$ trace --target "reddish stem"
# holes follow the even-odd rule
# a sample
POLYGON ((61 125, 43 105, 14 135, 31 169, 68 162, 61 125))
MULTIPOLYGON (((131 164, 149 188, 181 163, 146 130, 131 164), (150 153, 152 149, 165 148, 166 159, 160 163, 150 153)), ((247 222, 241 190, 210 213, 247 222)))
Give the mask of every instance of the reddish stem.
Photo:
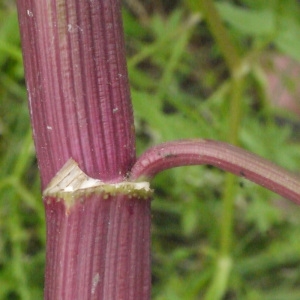
POLYGON ((95 0, 91 1, 71 0, 17 0, 26 81, 33 131, 43 190, 70 157, 76 160, 82 170, 92 177, 107 181, 117 181, 122 179, 130 169, 135 160, 135 142, 132 110, 129 91, 121 13, 120 0, 95 0))
POLYGON ((165 143, 154 147, 146 151, 137 161, 133 167, 130 177, 131 180, 136 180, 141 177, 150 179, 158 173, 170 168, 189 165, 194 165, 209 164, 242 177, 244 177, 299 204, 300 204, 300 182, 299 178, 282 168, 277 166, 269 161, 247 151, 225 143, 211 140, 184 140, 165 143))
POLYGON ((116 299, 121 300, 150 299, 151 288, 150 263, 150 225, 151 221, 150 210, 150 201, 122 195, 107 198, 100 195, 91 195, 83 198, 70 208, 66 207, 63 201, 58 202, 56 197, 45 197, 45 201, 47 228, 47 262, 45 288, 45 299, 50 300, 116 299))
POLYGON ((135 145, 133 116, 129 93, 121 12, 121 0, 17 0, 26 81, 33 132, 40 172, 46 212, 47 234, 45 300, 124 299, 122 300, 149 299, 151 292, 150 245, 150 196, 143 200, 125 191, 114 193, 115 185, 106 186, 112 193, 108 196, 92 189, 86 193, 70 194, 71 204, 58 194, 50 195, 44 192, 66 162, 73 158, 82 170, 91 177, 104 183, 121 182, 130 170, 135 160, 135 145))

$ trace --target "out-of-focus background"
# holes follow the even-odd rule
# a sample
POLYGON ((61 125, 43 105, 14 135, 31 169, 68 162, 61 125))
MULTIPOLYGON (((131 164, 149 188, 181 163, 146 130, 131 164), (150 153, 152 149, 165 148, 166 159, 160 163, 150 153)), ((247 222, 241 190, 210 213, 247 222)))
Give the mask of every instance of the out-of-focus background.
MULTIPOLYGON (((232 129, 240 146, 267 158, 297 173, 300 169, 300 4, 295 0, 229 0, 211 1, 218 12, 233 49, 232 53, 225 52, 206 23, 196 0, 167 1, 159 0, 124 0, 123 16, 136 127, 138 155, 149 146, 168 140, 192 137, 230 141, 232 129), (235 64, 239 93, 234 92, 232 74, 225 59, 227 54, 235 64), (238 104, 236 109, 232 109, 233 102, 238 104)), ((227 180, 225 173, 209 166, 180 168, 163 172, 151 183, 156 192, 153 203, 153 242, 152 246, 153 274, 153 300, 212 299, 212 290, 225 290, 222 299, 300 300, 300 207, 244 179, 227 180), (227 280, 227 268, 220 266, 220 253, 232 259, 231 272, 227 280), (224 218, 224 206, 229 205, 229 214, 224 218)), ((0 5, 0 300, 31 299, 43 299, 45 227, 38 172, 30 129, 15 1, 1 0, 0 5)))

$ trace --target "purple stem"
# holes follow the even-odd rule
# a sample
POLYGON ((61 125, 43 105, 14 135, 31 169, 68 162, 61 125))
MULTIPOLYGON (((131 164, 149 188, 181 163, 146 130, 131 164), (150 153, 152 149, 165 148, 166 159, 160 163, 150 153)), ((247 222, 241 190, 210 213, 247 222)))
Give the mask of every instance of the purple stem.
POLYGON ((242 177, 244 177, 300 205, 300 181, 298 177, 271 162, 247 151, 225 143, 211 140, 199 139, 195 140, 184 140, 169 142, 155 146, 145 152, 136 162, 131 171, 130 180, 138 180, 139 178, 150 179, 160 172, 170 168, 189 165, 194 165, 209 164, 242 177))
POLYGON ((121 4, 119 0, 96 0, 92 1, 70 0, 18 0, 17 3, 24 61, 26 82, 35 144, 43 190, 71 156, 79 165, 82 170, 90 176, 105 181, 121 181, 132 166, 135 160, 135 143, 132 108, 130 99, 121 13, 121 4))
POLYGON ((121 300, 150 299, 151 289, 150 260, 150 200, 142 200, 124 195, 110 196, 106 199, 99 194, 83 197, 68 210, 63 201, 59 201, 56 197, 45 196, 47 231, 47 262, 44 300, 83 300, 110 299, 121 300))
POLYGON ((123 300, 150 299, 151 289, 150 246, 150 196, 141 201, 136 195, 139 190, 131 195, 125 190, 115 195, 114 190, 117 186, 107 185, 111 192, 110 197, 98 190, 90 189, 88 193, 71 194, 72 204, 57 194, 49 195, 45 192, 56 175, 71 158, 76 161, 82 171, 94 179, 100 180, 104 183, 114 183, 123 181, 135 161, 135 141, 133 117, 129 91, 121 13, 121 0, 17 0, 17 3, 26 80, 31 118, 46 212, 47 232, 45 299, 50 300, 118 299, 123 300))

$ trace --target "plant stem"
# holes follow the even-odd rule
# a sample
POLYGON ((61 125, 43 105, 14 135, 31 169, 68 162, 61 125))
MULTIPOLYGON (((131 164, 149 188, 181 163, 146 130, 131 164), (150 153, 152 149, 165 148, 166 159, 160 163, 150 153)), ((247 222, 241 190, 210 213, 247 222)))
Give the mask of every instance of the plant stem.
POLYGON ((234 74, 239 69, 240 63, 240 59, 238 53, 227 32, 225 28, 217 10, 212 0, 200 0, 198 3, 200 12, 203 12, 205 18, 209 26, 211 32, 220 49, 221 52, 229 69, 231 74, 234 74))
MULTIPOLYGON (((229 129, 227 141, 234 145, 238 145, 238 135, 241 118, 241 102, 243 91, 243 85, 246 72, 243 67, 242 61, 239 55, 236 47, 232 42, 217 10, 212 0, 201 0, 199 5, 204 15, 213 36, 229 69, 231 77, 231 84, 229 106, 229 129)), ((222 263, 225 261, 231 261, 230 257, 233 234, 234 211, 235 177, 231 174, 227 174, 226 176, 223 200, 222 214, 220 228, 220 256, 216 268, 215 276, 206 296, 206 300, 214 300, 221 299, 226 290, 228 280, 230 273, 231 263, 222 263), (222 268, 225 264, 227 268, 222 268)))
MULTIPOLYGON (((221 236, 220 247, 221 257, 225 257, 229 256, 231 250, 232 242, 234 211, 235 178, 231 173, 226 175, 222 213, 221 226, 221 236)), ((232 79, 231 88, 230 112, 229 115, 229 132, 227 140, 228 140, 230 144, 237 145, 238 143, 238 136, 239 128, 241 120, 241 100, 243 91, 243 87, 244 81, 242 77, 237 78, 233 77, 232 79)))
POLYGON ((132 184, 132 189, 120 189, 119 183, 123 181, 135 161, 135 143, 133 117, 129 91, 121 13, 120 0, 95 0, 91 1, 69 0, 18 0, 17 2, 25 69, 25 74, 33 132, 41 178, 47 227, 45 299, 53 300, 96 299, 149 299, 151 291, 150 248, 150 193, 141 200, 139 186, 132 184), (84 171, 75 176, 85 178, 87 187, 92 181, 100 184, 100 188, 90 187, 77 194, 77 187, 68 187, 70 195, 66 198, 63 192, 65 182, 71 174, 67 174, 62 183, 58 180, 65 164, 71 158, 78 163, 78 169, 84 171), (57 182, 56 192, 48 193, 53 182, 57 182))
POLYGON ((84 171, 92 177, 104 180, 121 180, 130 169, 135 160, 135 141, 133 125, 133 117, 129 90, 120 4, 118 0, 96 1, 62 0, 48 1, 30 0, 17 0, 27 88, 35 143, 42 181, 43 190, 69 158, 73 157, 84 171))
POLYGON ((170 168, 189 165, 197 165, 206 164, 211 165, 239 176, 244 177, 300 205, 300 181, 298 177, 293 174, 261 157, 239 148, 226 143, 212 140, 195 139, 193 140, 182 140, 165 143, 153 147, 147 150, 137 161, 133 167, 129 179, 134 181, 139 180, 150 179, 160 172, 170 168))
POLYGON ((47 247, 45 291, 45 299, 150 299, 151 278, 149 274, 150 240, 150 201, 139 201, 135 198, 122 195, 106 198, 95 194, 91 196, 83 197, 69 210, 62 201, 58 202, 56 197, 45 197, 47 232, 47 247), (144 257, 149 257, 145 261, 144 257))
MULTIPOLYGON (((206 300, 213 300, 222 299, 227 288, 227 285, 232 266, 231 251, 233 242, 234 230, 234 211, 236 179, 232 174, 228 173, 225 178, 225 185, 223 194, 222 209, 222 214, 220 228, 220 253, 216 267, 215 276, 206 296, 206 300)), ((244 82, 245 78, 244 73, 239 73, 239 69, 231 70, 231 78, 230 97, 229 104, 230 102, 229 117, 229 128, 227 140, 231 145, 238 145, 239 130, 242 117, 242 97, 244 89, 244 82)))
POLYGON ((77 164, 71 158, 50 183, 44 192, 44 199, 46 210, 47 232, 47 259, 45 299, 148 299, 150 291, 149 261, 150 253, 150 203, 151 191, 146 183, 130 183, 108 184, 96 179, 90 178, 80 170, 77 164))

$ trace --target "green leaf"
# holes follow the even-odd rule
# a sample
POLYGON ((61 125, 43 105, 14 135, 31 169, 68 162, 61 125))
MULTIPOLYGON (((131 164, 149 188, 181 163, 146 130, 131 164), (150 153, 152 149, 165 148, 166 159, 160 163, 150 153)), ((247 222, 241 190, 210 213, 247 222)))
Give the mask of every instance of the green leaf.
POLYGON ((279 50, 280 50, 284 53, 292 57, 300 62, 300 39, 295 37, 299 36, 300 30, 300 23, 299 18, 297 19, 290 16, 286 16, 281 18, 280 21, 279 33, 274 41, 279 50))
POLYGON ((275 24, 274 15, 271 10, 252 10, 245 8, 241 8, 236 6, 229 3, 222 2, 217 4, 217 7, 221 16, 224 20, 228 24, 243 34, 259 36, 263 36, 270 35, 274 32, 275 28, 275 24))

